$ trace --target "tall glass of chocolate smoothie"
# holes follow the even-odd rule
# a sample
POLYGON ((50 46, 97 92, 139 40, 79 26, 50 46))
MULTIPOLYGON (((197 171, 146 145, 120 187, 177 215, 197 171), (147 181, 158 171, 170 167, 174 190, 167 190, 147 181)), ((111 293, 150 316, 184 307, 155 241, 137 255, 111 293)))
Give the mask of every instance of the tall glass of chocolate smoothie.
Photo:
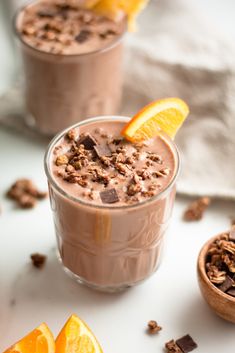
POLYGON ((93 118, 80 122, 59 134, 54 138, 48 148, 45 158, 45 169, 49 185, 50 197, 60 257, 64 268, 74 279, 93 288, 105 291, 117 291, 134 285, 144 280, 155 272, 160 262, 163 240, 171 216, 175 195, 175 185, 179 169, 179 156, 174 142, 164 133, 141 143, 131 143, 121 136, 121 131, 130 118, 125 117, 110 116, 93 118))
POLYGON ((126 19, 122 18, 118 21, 114 21, 89 10, 79 7, 79 0, 38 0, 30 3, 19 11, 15 20, 15 26, 17 35, 20 40, 20 45, 23 58, 25 82, 25 98, 27 113, 26 122, 41 132, 47 135, 53 135, 68 126, 78 121, 91 116, 113 114, 117 113, 121 99, 122 83, 122 66, 123 36, 126 31, 126 19))

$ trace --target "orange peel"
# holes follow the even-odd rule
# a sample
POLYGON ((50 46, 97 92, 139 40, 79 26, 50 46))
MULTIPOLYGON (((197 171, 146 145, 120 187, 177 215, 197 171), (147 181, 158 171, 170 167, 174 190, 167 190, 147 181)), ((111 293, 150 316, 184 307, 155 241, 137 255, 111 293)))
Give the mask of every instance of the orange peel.
POLYGON ((19 341, 13 345, 3 353, 55 353, 55 342, 52 334, 50 330, 46 324, 42 323, 40 326, 35 329, 30 333, 19 341))

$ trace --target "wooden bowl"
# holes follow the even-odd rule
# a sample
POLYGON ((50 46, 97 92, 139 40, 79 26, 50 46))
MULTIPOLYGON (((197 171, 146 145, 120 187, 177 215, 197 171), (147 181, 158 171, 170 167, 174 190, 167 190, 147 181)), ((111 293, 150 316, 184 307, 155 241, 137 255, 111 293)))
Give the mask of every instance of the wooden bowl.
POLYGON ((217 235, 205 243, 202 248, 199 254, 197 264, 197 271, 199 286, 202 294, 205 300, 214 312, 222 318, 228 321, 235 323, 235 298, 225 293, 220 290, 214 285, 210 281, 206 273, 205 264, 207 254, 208 250, 211 245, 220 235, 217 235))

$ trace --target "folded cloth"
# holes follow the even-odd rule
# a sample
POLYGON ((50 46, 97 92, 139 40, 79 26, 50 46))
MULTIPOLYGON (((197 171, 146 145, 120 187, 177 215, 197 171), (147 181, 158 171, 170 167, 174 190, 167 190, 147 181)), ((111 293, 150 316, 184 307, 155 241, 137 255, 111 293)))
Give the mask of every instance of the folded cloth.
MULTIPOLYGON (((125 65, 125 78, 124 97, 122 113, 131 116, 141 107, 151 101, 162 97, 175 96, 183 98, 190 106, 191 114, 177 136, 176 141, 181 153, 182 166, 178 186, 178 192, 187 195, 207 195, 213 197, 228 198, 235 199, 235 164, 233 163, 235 147, 235 118, 235 65, 233 61, 235 51, 234 44, 220 34, 196 8, 193 1, 183 0, 153 0, 140 18, 139 31, 135 34, 130 34, 127 39, 125 65)), ((7 92, 0 100, 0 123, 25 133, 36 134, 25 126, 22 118, 25 114, 22 102, 22 90, 20 85, 7 92)))
POLYGON ((235 199, 235 166, 234 162, 235 140, 235 65, 234 61, 235 49, 234 43, 227 38, 224 38, 221 34, 195 6, 194 1, 182 0, 161 0, 152 2, 142 17, 138 33, 128 39, 128 43, 126 59, 125 88, 123 111, 126 115, 131 114, 150 101, 163 97, 174 96, 183 98, 189 105, 191 113, 184 125, 177 135, 176 141, 181 153, 182 167, 178 185, 178 192, 189 195, 208 195, 214 197, 235 199))

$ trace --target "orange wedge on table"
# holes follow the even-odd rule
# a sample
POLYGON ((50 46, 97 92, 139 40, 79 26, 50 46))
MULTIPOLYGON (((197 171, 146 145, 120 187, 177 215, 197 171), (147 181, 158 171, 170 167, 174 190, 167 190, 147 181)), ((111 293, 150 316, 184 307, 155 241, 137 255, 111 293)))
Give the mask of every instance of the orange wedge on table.
POLYGON ((128 19, 129 29, 134 31, 135 27, 135 19, 138 14, 147 6, 148 0, 86 0, 84 3, 85 7, 93 10, 98 13, 102 15, 110 18, 114 20, 117 19, 124 14, 128 19))
POLYGON ((186 103, 182 100, 178 98, 167 98, 158 100, 146 106, 136 114, 124 128, 122 131, 122 135, 128 140, 132 142, 138 142, 146 140, 154 137, 162 131, 164 132, 173 139, 189 113, 189 109, 186 103))
POLYGON ((7 350, 3 353, 55 353, 55 342, 52 334, 47 325, 43 323, 37 328, 30 333, 18 342, 12 346, 7 350))
POLYGON ((56 353, 103 353, 103 352, 97 340, 89 328, 78 316, 72 315, 68 320, 56 339, 56 353))

